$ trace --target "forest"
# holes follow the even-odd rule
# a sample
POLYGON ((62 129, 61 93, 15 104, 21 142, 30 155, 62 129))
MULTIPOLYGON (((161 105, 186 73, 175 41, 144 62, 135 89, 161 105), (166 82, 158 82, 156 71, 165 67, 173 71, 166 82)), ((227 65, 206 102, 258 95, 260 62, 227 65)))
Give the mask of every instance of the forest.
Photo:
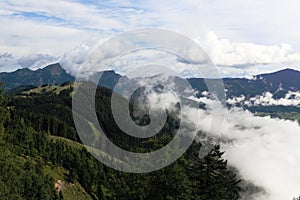
MULTIPOLYGON (((240 186, 243 181, 237 176, 236 170, 227 165, 227 161, 222 158, 223 153, 217 144, 206 157, 199 159, 198 154, 201 144, 194 142, 185 154, 176 161, 167 167, 153 172, 139 174, 122 172, 109 168, 93 157, 81 142, 75 128, 72 116, 72 84, 67 83, 50 90, 51 86, 46 86, 38 92, 27 93, 22 91, 14 94, 1 93, 0 99, 0 199, 19 199, 36 200, 45 199, 97 199, 106 200, 121 199, 140 200, 144 199, 163 200, 207 200, 234 200, 239 198, 244 189, 240 186), (54 188, 59 179, 65 185, 60 188, 54 188)), ((160 133, 154 137, 146 140, 132 138, 123 133, 115 124, 110 111, 110 98, 113 92, 109 89, 98 87, 96 98, 100 103, 95 106, 100 124, 106 132, 107 136, 119 146, 134 152, 142 152, 154 150, 160 148, 172 138, 174 133, 174 127, 170 125, 176 123, 176 119, 169 117, 167 123, 160 133)))

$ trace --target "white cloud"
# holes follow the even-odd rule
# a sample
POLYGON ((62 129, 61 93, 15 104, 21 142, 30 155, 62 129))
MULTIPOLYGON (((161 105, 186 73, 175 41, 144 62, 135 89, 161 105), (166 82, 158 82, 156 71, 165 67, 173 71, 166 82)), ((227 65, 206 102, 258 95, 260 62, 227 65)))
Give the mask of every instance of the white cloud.
POLYGON ((268 92, 266 92, 261 95, 257 95, 254 97, 249 98, 251 99, 246 99, 244 95, 242 95, 238 97, 233 97, 229 99, 227 99, 227 103, 231 105, 236 105, 240 103, 249 106, 276 106, 280 105, 285 106, 300 106, 300 92, 298 91, 289 91, 284 95, 286 96, 278 99, 274 98, 272 93, 268 92))
POLYGON ((49 17, 50 22, 51 18, 55 17, 62 20, 60 23, 70 25, 77 25, 81 28, 86 28, 111 29, 113 26, 116 30, 122 27, 121 23, 117 20, 113 19, 107 8, 99 9, 92 5, 79 3, 74 1, 67 1, 59 0, 54 2, 50 1, 44 1, 26 0, 23 1, 12 1, 6 2, 4 1, 0 3, 1 10, 9 11, 12 13, 21 13, 25 12, 41 14, 42 16, 49 17))
MULTIPOLYGON (((29 54, 39 53, 52 55, 56 57, 60 56, 84 41, 92 34, 96 32, 105 38, 117 32, 146 27, 160 27, 172 29, 185 34, 198 41, 204 48, 215 63, 219 65, 222 76, 245 76, 268 72, 288 67, 300 70, 300 55, 294 51, 300 49, 300 44, 298 37, 300 30, 298 13, 299 1, 291 0, 284 2, 278 0, 261 2, 252 0, 246 1, 242 4, 234 0, 206 1, 189 0, 176 2, 172 1, 145 1, 141 2, 137 1, 98 1, 86 3, 77 1, 59 0, 54 3, 50 1, 37 1, 33 0, 17 1, 10 1, 6 0, 0 2, 1 24, 6 24, 6 28, 0 30, 0 53, 10 52, 17 57, 27 56, 29 54)), ((183 67, 182 71, 189 71, 183 67)))
POLYGON ((239 103, 241 103, 245 101, 245 97, 246 96, 242 95, 238 97, 233 97, 229 99, 226 100, 227 103, 231 105, 235 105, 239 103))
MULTIPOLYGON (((62 57, 59 63, 60 63, 63 68, 69 73, 72 75, 77 76, 78 70, 82 70, 84 69, 81 69, 81 65, 85 62, 87 57, 97 45, 97 44, 101 43, 101 39, 100 42, 98 37, 92 37, 88 40, 79 45, 73 49, 65 53, 62 57)), ((86 69, 85 68, 86 71, 90 71, 94 72, 94 70, 86 69)), ((94 69, 96 69, 96 66, 94 66, 94 69)))
MULTIPOLYGON (((0 1, 0 12, 1 14, 0 23, 5 25, 5 29, 0 29, 0 53, 10 52, 17 57, 25 56, 36 53, 49 54, 55 56, 61 56, 65 53, 84 41, 92 35, 97 34, 106 37, 116 30, 123 30, 131 27, 122 20, 127 18, 121 18, 111 9, 106 5, 103 7, 96 7, 96 5, 92 5, 71 1, 58 1, 54 2, 48 1, 41 1, 28 0, 24 1, 0 1)), ((123 12, 121 8, 119 12, 123 12)))
POLYGON ((227 39, 221 39, 213 32, 208 32, 204 42, 207 49, 213 61, 218 65, 232 66, 241 65, 246 65, 267 64, 288 62, 295 61, 300 61, 300 54, 295 53, 291 53, 292 49, 291 45, 287 44, 283 44, 279 46, 275 45, 270 46, 251 43, 244 43, 232 42, 227 39))
MULTIPOLYGON (((295 196, 299 195, 299 182, 300 174, 298 168, 300 164, 300 154, 299 150, 300 140, 300 127, 298 122, 276 119, 272 119, 269 117, 261 117, 255 116, 248 111, 236 108, 229 110, 221 106, 215 106, 215 109, 204 111, 199 109, 191 108, 189 114, 185 120, 192 122, 199 125, 199 129, 207 132, 207 136, 214 139, 218 138, 222 148, 225 152, 224 157, 228 159, 228 163, 237 169, 242 178, 265 190, 266 193, 256 194, 254 199, 279 200, 286 199, 291 199, 295 196), (213 123, 213 118, 219 115, 223 116, 224 112, 226 113, 221 134, 211 128, 220 125, 213 123), (197 115, 200 115, 201 122, 195 121, 197 115), (214 111, 217 114, 213 115, 214 111)), ((209 108, 218 102, 209 100, 205 98, 200 98, 199 101, 206 103, 209 108)))
POLYGON ((0 54, 0 72, 8 71, 12 71, 16 69, 20 68, 20 66, 17 61, 12 55, 8 53, 3 53, 5 54, 0 54))
POLYGON ((88 33, 84 31, 79 30, 60 26, 50 25, 22 19, 14 19, 0 18, 0 24, 6 24, 5 29, 0 29, 0 52, 11 52, 14 56, 19 57, 37 53, 50 54, 54 56, 60 56, 67 50, 73 48, 75 44, 88 38, 88 33))
POLYGON ((213 30, 214 30, 223 38, 229 38, 235 42, 252 42, 258 44, 268 45, 273 44, 289 43, 296 47, 298 52, 300 49, 300 41, 297 39, 300 31, 299 25, 300 21, 298 11, 300 6, 300 2, 297 0, 289 0, 285 1, 277 0, 267 0, 263 1, 251 0, 242 1, 230 0, 207 1, 201 0, 188 0, 194 8, 199 11, 197 15, 195 13, 194 16, 197 16, 198 24, 205 24, 213 30))
POLYGON ((25 68, 29 68, 33 70, 40 68, 42 68, 50 64, 57 63, 59 58, 51 56, 47 54, 34 54, 26 56, 24 56, 20 58, 14 58, 12 54, 4 53, 5 54, 0 54, 0 72, 6 72, 15 71, 16 69, 25 68))
MULTIPOLYGON (((250 43, 235 43, 228 40, 218 38, 215 33, 210 31, 206 33, 206 37, 195 39, 196 42, 203 45, 204 50, 206 50, 210 58, 217 66, 221 77, 242 77, 264 73, 272 72, 289 67, 300 71, 300 54, 292 52, 291 46, 286 44, 279 46, 274 45, 270 46, 261 45, 250 43)), ((194 70, 191 70, 192 66, 178 58, 174 60, 174 55, 168 54, 162 52, 158 53, 149 53, 149 51, 142 51, 137 57, 136 52, 131 55, 126 55, 127 60, 125 61, 119 58, 121 72, 126 74, 134 65, 150 62, 163 61, 165 65, 173 66, 185 77, 199 77, 199 74, 196 74, 194 70)), ((66 66, 69 71, 73 71, 80 66, 77 65, 82 63, 84 58, 91 53, 93 49, 105 40, 100 37, 94 37, 71 51, 66 53, 63 59, 63 65, 66 66), (67 56, 69 56, 72 55, 71 61, 67 56), (81 62, 77 63, 79 59, 81 62), (72 58, 74 63, 71 62, 72 58)), ((182 50, 182 54, 189 55, 188 59, 197 65, 206 59, 205 53, 199 54, 195 54, 193 49, 186 48, 182 50)), ((116 51, 126 50, 119 45, 124 45, 120 43, 111 46, 106 54, 110 54, 116 51)), ((178 46, 185 46, 179 42, 178 46)))
MULTIPOLYGON (((180 118, 184 124, 183 127, 187 126, 192 130, 199 130, 207 132, 207 136, 221 143, 221 147, 225 152, 224 156, 230 165, 236 168, 243 179, 263 189, 265 193, 254 194, 253 199, 276 200, 291 199, 295 196, 299 195, 299 189, 300 185, 299 181, 300 175, 299 167, 300 163, 300 153, 299 149, 300 141, 300 127, 298 122, 255 116, 251 112, 236 108, 228 110, 220 102, 204 97, 198 99, 189 93, 183 95, 174 91, 183 88, 178 88, 170 82, 163 82, 172 89, 172 92, 166 91, 162 94, 149 93, 145 93, 150 101, 147 102, 149 107, 158 105, 162 108, 172 109, 178 100, 185 96, 192 100, 204 103, 208 106, 206 110, 200 109, 196 106, 192 107, 182 104, 180 106, 182 114, 180 118), (222 127, 221 134, 218 127, 222 127)), ((300 97, 300 93, 289 92, 285 99, 296 98, 300 97)), ((242 97, 236 101, 241 101, 245 98, 242 97)), ((273 95, 267 95, 269 100, 273 95)), ((165 80, 161 77, 156 78, 160 80, 165 80)), ((202 95, 209 95, 205 91, 202 95)), ((151 87, 151 83, 146 85, 151 87)), ((144 79, 145 82, 150 80, 144 79)))
POLYGON ((34 70, 37 69, 44 67, 50 64, 57 63, 59 59, 58 57, 54 57, 47 54, 34 54, 30 55, 27 55, 29 56, 19 58, 18 61, 19 65, 23 67, 21 68, 29 68, 34 70))
POLYGON ((264 198, 271 200, 292 199, 293 196, 299 195, 299 184, 298 180, 300 176, 298 169, 300 153, 299 155, 300 128, 297 122, 286 121, 277 119, 272 119, 268 117, 255 117, 251 114, 247 112, 232 110, 227 115, 222 137, 228 137, 226 138, 233 141, 222 145, 226 151, 225 156, 231 165, 237 167, 242 177, 258 186, 262 187, 268 193, 264 198))
POLYGON ((289 91, 283 98, 275 99, 273 98, 273 94, 269 92, 267 92, 260 96, 258 95, 255 97, 250 98, 248 105, 249 104, 253 106, 263 105, 264 106, 280 105, 287 106, 300 106, 300 92, 295 92, 289 91))

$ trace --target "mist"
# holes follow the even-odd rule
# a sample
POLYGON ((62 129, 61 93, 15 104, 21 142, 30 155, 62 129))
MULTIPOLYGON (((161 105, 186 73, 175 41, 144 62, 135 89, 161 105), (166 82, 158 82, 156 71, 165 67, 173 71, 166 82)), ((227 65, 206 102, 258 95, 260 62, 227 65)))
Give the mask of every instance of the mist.
MULTIPOLYGON (((265 191, 252 196, 252 199, 267 200, 277 200, 290 199, 300 195, 300 173, 299 169, 300 163, 300 127, 298 122, 278 119, 273 119, 269 117, 259 117, 248 111, 237 108, 228 109, 220 105, 214 112, 226 113, 221 133, 219 133, 209 129, 208 124, 212 117, 210 113, 195 109, 190 110, 189 120, 193 120, 193 116, 201 114, 200 130, 208 130, 208 137, 214 138, 215 142, 219 142, 223 151, 225 151, 224 157, 228 160, 228 164, 237 169, 240 177, 265 191)), ((202 98, 197 101, 206 103, 208 108, 215 102, 202 98)), ((245 197, 241 199, 250 199, 245 197)))
MULTIPOLYGON (((182 126, 189 126, 190 130, 196 130, 207 133, 204 140, 209 140, 220 144, 222 151, 225 151, 224 158, 228 160, 228 164, 236 169, 243 182, 252 185, 251 191, 243 191, 241 199, 275 200, 292 199, 300 194, 300 172, 299 168, 300 164, 300 127, 297 121, 284 120, 267 116, 263 117, 256 116, 251 112, 238 107, 228 108, 224 106, 221 102, 207 96, 196 98, 192 91, 185 93, 177 91, 176 93, 192 101, 205 104, 205 109, 201 109, 184 104, 181 105, 181 111, 184 117, 181 118, 182 126), (259 188, 254 192, 253 188, 259 188)), ((171 109, 178 100, 172 96, 170 92, 166 90, 164 94, 162 90, 158 95, 155 91, 147 92, 148 100, 147 104, 159 105, 163 109, 171 109)), ((163 85, 175 90, 176 86, 171 82, 164 81, 163 85)), ((199 143, 203 140, 198 138, 199 143)))

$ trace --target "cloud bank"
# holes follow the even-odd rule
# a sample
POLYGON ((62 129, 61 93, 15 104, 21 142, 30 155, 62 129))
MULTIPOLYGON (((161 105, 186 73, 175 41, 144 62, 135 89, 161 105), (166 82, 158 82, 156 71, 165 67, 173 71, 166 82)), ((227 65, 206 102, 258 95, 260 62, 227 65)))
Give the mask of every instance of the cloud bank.
MULTIPOLYGON (((220 102, 206 97, 197 98, 189 93, 178 93, 189 99, 206 105, 206 109, 199 109, 197 107, 191 107, 186 105, 182 108, 184 115, 183 122, 192 130, 200 130, 206 133, 207 137, 203 139, 212 139, 215 143, 220 143, 221 147, 225 152, 224 157, 228 160, 228 164, 237 169, 240 176, 246 181, 262 189, 263 192, 260 191, 249 196, 248 190, 241 199, 254 200, 274 200, 291 199, 300 194, 299 190, 300 184, 299 180, 300 176, 299 166, 300 164, 300 153, 299 149, 300 143, 300 127, 298 122, 278 119, 274 119, 270 117, 259 117, 248 111, 236 107, 229 109, 225 108, 220 102), (221 132, 215 127, 222 126, 221 132)), ((172 99, 170 93, 156 95, 152 93, 147 97, 151 99, 148 104, 158 105, 168 109, 173 106, 176 101, 172 99)), ((290 92, 286 95, 286 99, 296 96, 299 97, 299 93, 294 93, 290 92)))
MULTIPOLYGON (((208 137, 218 139, 221 144, 221 148, 225 151, 225 158, 228 159, 228 163, 237 169, 242 178, 251 183, 263 189, 265 193, 254 194, 253 199, 268 200, 274 200, 291 199, 295 196, 299 195, 299 189, 300 185, 299 181, 300 175, 298 168, 300 164, 300 154, 299 150, 300 140, 300 127, 298 122, 277 119, 273 119, 269 117, 261 117, 255 116, 251 113, 238 108, 227 109, 220 105, 213 111, 222 113, 226 110, 226 115, 221 134, 213 131, 208 131, 208 137)), ((210 123, 212 117, 211 113, 202 110, 190 109, 189 120, 193 121, 194 117, 200 114, 201 118, 200 126, 200 130, 210 130, 208 126, 216 126, 210 123)), ((216 102, 207 100, 204 96, 197 101, 207 104, 207 107, 216 102)))
POLYGON ((266 92, 261 95, 257 95, 248 99, 243 95, 242 95, 238 97, 233 97, 229 99, 227 99, 227 103, 234 106, 238 104, 242 104, 248 106, 280 106, 278 105, 285 106, 300 106, 300 92, 298 91, 288 91, 285 95, 284 97, 277 99, 279 98, 274 98, 272 93, 270 92, 266 92))

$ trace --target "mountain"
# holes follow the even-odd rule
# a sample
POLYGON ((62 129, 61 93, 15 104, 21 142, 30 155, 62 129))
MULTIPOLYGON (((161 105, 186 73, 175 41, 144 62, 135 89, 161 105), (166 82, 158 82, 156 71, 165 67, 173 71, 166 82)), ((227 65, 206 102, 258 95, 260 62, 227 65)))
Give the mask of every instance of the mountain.
MULTIPOLYGON (((252 79, 240 78, 224 78, 223 80, 226 91, 227 98, 231 98, 241 96, 245 96, 247 99, 268 92, 272 93, 274 98, 276 99, 284 97, 289 91, 300 91, 300 72, 292 69, 285 69, 283 70, 272 73, 256 75, 252 79)), ((17 70, 17 71, 9 73, 0 73, 0 81, 4 83, 4 87, 10 90, 14 89, 16 91, 30 89, 33 87, 40 86, 46 84, 52 85, 53 84, 61 84, 68 81, 72 82, 76 79, 69 74, 58 64, 53 64, 41 69, 34 71, 27 68, 17 70)), ((111 89, 113 89, 117 82, 122 77, 124 87, 135 83, 136 79, 128 79, 127 77, 123 77, 115 72, 111 70, 110 71, 100 72, 102 75, 98 85, 111 89)), ((189 78, 188 81, 192 87, 200 92, 207 91, 207 87, 203 78, 189 78)))
MULTIPOLYGON (((278 71, 273 73, 257 75, 251 80, 239 79, 240 85, 244 85, 245 86, 239 89, 243 89, 244 90, 239 92, 243 94, 246 96, 254 96, 258 94, 262 94, 263 92, 267 92, 267 91, 275 95, 274 97, 277 98, 281 98, 289 91, 300 91, 300 72, 295 70, 289 69, 283 69, 285 70, 278 71)), ((236 94, 240 91, 238 90, 234 91, 232 90, 227 91, 232 95, 236 94)), ((231 81, 231 79, 226 79, 224 80, 225 84, 230 85, 231 81)))
POLYGON ((300 86, 300 72, 292 69, 285 69, 272 73, 268 74, 264 74, 256 76, 260 78, 260 77, 269 82, 271 82, 278 85, 281 84, 283 84, 283 86, 293 86, 298 88, 299 90, 300 86))
MULTIPOLYGON (((260 95, 266 92, 272 93, 274 98, 283 98, 288 91, 300 91, 300 72, 295 70, 289 69, 285 69, 283 70, 272 73, 256 75, 252 79, 240 78, 224 78, 223 80, 227 98, 237 97, 242 95, 246 97, 253 97, 257 95, 260 95)), ((193 88, 194 88, 201 92, 207 90, 204 79, 200 78, 190 78, 188 80, 193 88)))
POLYGON ((71 81, 72 82, 76 79, 70 75, 57 63, 58 64, 53 64, 49 65, 44 68, 40 69, 34 71, 27 68, 19 69, 13 72, 9 73, 6 72, 0 73, 0 81, 4 83, 4 87, 8 90, 9 90, 30 85, 35 86, 40 86, 46 84, 61 84, 67 81, 71 81))
POLYGON ((101 77, 98 84, 100 86, 108 88, 113 89, 114 87, 122 76, 116 73, 112 70, 107 71, 101 72, 97 74, 99 78, 100 74, 101 76, 101 77))
MULTIPOLYGON (((32 70, 27 68, 19 69, 13 72, 4 72, 0 73, 0 82, 4 82, 4 87, 9 91, 22 91, 31 89, 40 86, 47 84, 48 85, 52 85, 56 84, 58 85, 62 84, 66 82, 74 82, 76 78, 69 74, 63 69, 59 63, 55 63, 57 64, 52 64, 45 67, 41 69, 36 70, 32 70)), ((96 75, 100 76, 101 74, 101 78, 99 81, 98 85, 108 88, 113 88, 118 81, 122 77, 120 75, 111 70, 111 71, 100 72, 96 75)))

